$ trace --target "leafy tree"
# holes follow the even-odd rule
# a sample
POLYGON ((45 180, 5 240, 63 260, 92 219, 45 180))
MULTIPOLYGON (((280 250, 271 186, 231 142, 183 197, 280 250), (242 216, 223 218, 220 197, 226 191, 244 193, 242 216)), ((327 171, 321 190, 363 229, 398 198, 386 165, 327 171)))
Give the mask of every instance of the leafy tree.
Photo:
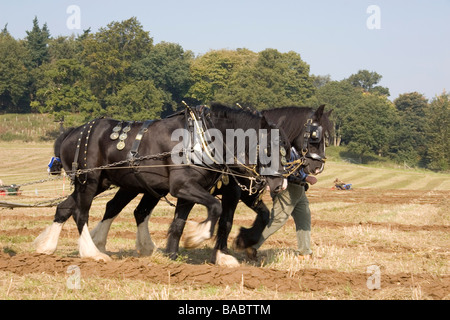
POLYGON ((8 29, 7 31, 7 27, 8 23, 6 23, 4 27, 0 33, 0 35, 5 36, 10 35, 8 29))
POLYGON ((312 83, 313 81, 313 86, 317 89, 319 89, 332 81, 331 78, 330 74, 322 76, 323 75, 311 75, 312 83))
POLYGON ((107 28, 101 28, 96 34, 89 34, 85 33, 82 40, 83 52, 81 56, 83 61, 90 71, 89 82, 92 91, 98 98, 105 108, 105 99, 110 95, 115 95, 121 87, 131 81, 131 67, 132 63, 141 59, 151 50, 153 40, 149 37, 149 32, 144 31, 141 24, 135 18, 131 18, 121 22, 113 22, 108 24, 107 28))
POLYGON ((349 151, 359 154, 361 159, 365 155, 369 153, 374 153, 380 156, 387 155, 397 119, 396 110, 392 103, 384 96, 377 94, 363 93, 357 105, 348 116, 346 125, 342 129, 343 133, 343 137, 348 143, 349 151))
POLYGON ((73 35, 69 37, 60 36, 56 38, 51 38, 49 41, 48 47, 50 58, 50 63, 60 59, 79 59, 79 56, 82 50, 82 48, 79 40, 77 40, 73 35))
POLYGON ((390 151, 397 160, 405 161, 411 165, 416 165, 420 164, 424 155, 426 150, 425 133, 425 112, 428 106, 428 101, 423 95, 416 92, 399 95, 400 96, 393 101, 399 115, 399 124, 392 142, 390 151))
POLYGON ((450 138, 449 134, 450 120, 450 95, 444 91, 441 95, 434 98, 431 102, 426 110, 426 126, 427 148, 426 158, 428 167, 434 170, 450 170, 450 138))
POLYGON ((184 51, 182 47, 178 44, 172 43, 162 42, 155 45, 147 55, 143 59, 139 60, 132 65, 133 78, 137 80, 153 80, 156 87, 170 94, 170 99, 179 104, 189 90, 190 84, 190 67, 193 57, 193 53, 189 51, 184 51))
POLYGON ((108 106, 106 110, 107 115, 122 120, 133 120, 154 119, 160 117, 164 101, 164 92, 161 90, 156 88, 152 80, 141 80, 124 86, 114 95, 108 96, 107 101, 108 106))
POLYGON ((142 26, 135 16, 131 18, 120 22, 113 22, 107 25, 107 28, 100 28, 98 33, 96 33, 95 38, 100 44, 106 44, 108 48, 117 51, 117 57, 122 60, 130 62, 139 60, 146 56, 152 48, 153 40, 150 36, 149 32, 144 30, 142 26))
POLYGON ((0 110, 12 112, 17 112, 28 111, 25 105, 29 104, 29 94, 28 87, 30 74, 26 66, 30 60, 28 53, 24 45, 23 41, 17 41, 10 35, 5 26, 5 27, 0 34, 0 110))
POLYGON ((231 76, 235 73, 240 72, 243 66, 250 64, 256 60, 257 55, 249 50, 243 49, 234 51, 232 50, 213 50, 199 57, 192 62, 191 67, 191 77, 192 85, 189 90, 188 95, 192 98, 204 103, 208 103, 213 100, 217 99, 216 95, 218 91, 228 86, 231 76))
POLYGON ((300 105, 313 95, 315 89, 309 76, 309 65, 302 61, 299 54, 292 51, 287 53, 281 53, 274 49, 266 49, 258 54, 257 60, 253 63, 247 63, 243 67, 232 74, 227 85, 222 87, 218 92, 214 99, 233 103, 238 102, 243 105, 251 105, 256 108, 263 109, 289 105, 300 105))
POLYGON ((388 96, 390 95, 388 88, 375 85, 381 81, 382 77, 381 75, 375 72, 370 72, 367 70, 359 70, 358 73, 351 75, 347 80, 351 85, 358 88, 362 88, 366 92, 376 92, 388 96))
POLYGON ((100 106, 83 79, 87 71, 85 67, 80 64, 76 59, 60 59, 46 68, 44 72, 44 76, 39 83, 39 88, 36 94, 36 98, 31 104, 32 107, 42 113, 51 113, 58 119, 70 113, 84 113, 88 118, 91 114, 99 113, 100 106))
POLYGON ((114 94, 118 91, 125 78, 125 72, 129 67, 129 63, 118 58, 118 51, 113 49, 109 49, 107 45, 98 43, 92 36, 83 42, 84 48, 84 55, 83 60, 88 68, 90 75, 88 79, 89 85, 93 93, 98 97, 99 101, 104 105, 104 101, 107 96, 114 94))
POLYGON ((313 95, 315 90, 312 83, 312 79, 309 76, 309 65, 303 61, 298 53, 291 51, 287 53, 281 53, 274 49, 267 49, 259 53, 259 58, 256 65, 257 72, 261 72, 263 83, 273 92, 278 95, 280 100, 281 97, 285 96, 287 101, 280 101, 280 104, 300 104, 313 95))
POLYGON ((41 30, 39 26, 39 22, 36 16, 33 21, 33 27, 31 31, 26 31, 27 35, 26 40, 27 46, 30 52, 31 60, 31 68, 35 68, 40 66, 44 63, 49 61, 49 55, 48 44, 50 36, 50 33, 45 22, 41 30))
POLYGON ((343 137, 342 131, 347 125, 349 121, 348 117, 351 115, 358 106, 362 97, 361 92, 355 88, 347 81, 331 81, 317 89, 316 93, 313 99, 309 99, 308 103, 318 106, 323 104, 327 105, 327 109, 333 109, 333 113, 331 115, 334 125, 333 135, 334 134, 333 140, 335 146, 339 146, 342 142, 346 144, 350 141, 342 141, 343 137))
POLYGON ((156 118, 169 111, 184 98, 194 103, 208 103, 215 100, 231 104, 238 103, 262 109, 286 105, 313 105, 326 104, 328 109, 333 109, 332 118, 335 125, 335 145, 343 144, 362 157, 367 154, 388 155, 398 161, 405 161, 409 164, 425 166, 434 170, 449 170, 449 95, 445 92, 430 103, 420 94, 415 92, 402 94, 392 104, 388 99, 390 89, 378 85, 382 78, 379 73, 362 70, 341 81, 332 81, 329 75, 323 76, 309 75, 309 65, 295 52, 282 53, 275 49, 267 49, 257 53, 247 49, 227 50, 214 50, 197 57, 177 44, 164 42, 153 45, 153 40, 135 17, 119 22, 112 22, 94 34, 87 29, 79 36, 51 38, 46 23, 41 28, 35 16, 32 30, 28 31, 25 40, 15 40, 9 33, 6 25, 0 32, 0 111, 28 112, 31 106, 36 111, 52 113, 56 118, 73 113, 84 114, 86 118, 105 115, 125 120, 138 120, 156 118))

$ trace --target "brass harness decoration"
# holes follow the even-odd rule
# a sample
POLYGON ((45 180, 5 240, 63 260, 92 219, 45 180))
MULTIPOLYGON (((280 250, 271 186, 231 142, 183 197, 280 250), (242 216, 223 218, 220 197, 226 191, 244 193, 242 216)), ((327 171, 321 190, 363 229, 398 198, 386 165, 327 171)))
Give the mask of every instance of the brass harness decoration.
POLYGON ((122 130, 122 125, 123 121, 120 121, 113 129, 113 133, 109 137, 113 140, 119 139, 120 140, 117 144, 117 146, 116 146, 118 150, 123 150, 125 146, 125 141, 128 137, 127 133, 131 130, 131 124, 134 122, 129 121, 126 126, 122 130))

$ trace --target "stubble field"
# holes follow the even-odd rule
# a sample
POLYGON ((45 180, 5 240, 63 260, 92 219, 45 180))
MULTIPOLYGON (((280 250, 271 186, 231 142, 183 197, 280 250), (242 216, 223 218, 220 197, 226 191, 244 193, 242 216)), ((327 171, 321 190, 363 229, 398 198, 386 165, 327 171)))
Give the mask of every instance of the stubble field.
MULTIPOLYGON (((319 178, 319 182, 308 191, 312 214, 312 236, 314 260, 298 261, 292 251, 296 247, 295 230, 292 219, 261 247, 257 261, 248 261, 243 253, 233 252, 242 265, 237 268, 226 268, 209 264, 214 240, 206 242, 201 248, 190 250, 181 249, 179 259, 173 262, 164 255, 167 231, 173 215, 173 208, 161 200, 153 212, 149 228, 153 240, 160 249, 150 257, 138 257, 135 250, 136 228, 133 213, 140 196, 128 205, 112 225, 107 248, 114 261, 106 263, 79 258, 77 248, 78 233, 72 219, 65 224, 56 253, 50 256, 35 254, 32 242, 52 221, 56 207, 40 207, 0 209, 0 299, 261 299, 450 299, 450 276, 448 263, 450 255, 450 175, 418 171, 367 167, 330 161, 319 178), (336 177, 354 185, 352 191, 338 191, 330 189, 336 177), (70 284, 74 276, 72 265, 78 270, 79 288, 72 288, 70 284)), ((22 195, 0 196, 0 201, 28 204, 42 204, 46 201, 67 195, 70 191, 70 183, 64 179, 28 184, 43 179, 47 179, 46 166, 52 154, 52 143, 2 143, 0 145, 0 178, 4 184, 21 184, 22 195)), ((255 214, 241 202, 238 207, 229 241, 229 247, 241 226, 251 226, 255 214)), ((89 214, 91 230, 101 218, 107 201, 113 196, 111 192, 107 196, 96 199, 89 214)), ((205 208, 196 205, 189 219, 200 221, 206 216, 205 208)), ((266 195, 265 200, 270 208, 271 200, 266 195)))

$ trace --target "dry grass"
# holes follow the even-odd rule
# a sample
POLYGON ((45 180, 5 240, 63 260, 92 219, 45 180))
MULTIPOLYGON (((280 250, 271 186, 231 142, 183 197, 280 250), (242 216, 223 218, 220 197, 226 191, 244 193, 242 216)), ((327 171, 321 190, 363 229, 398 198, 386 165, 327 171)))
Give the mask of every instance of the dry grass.
MULTIPOLYGON (((333 201, 311 201, 313 221, 312 240, 315 259, 304 261, 297 260, 292 249, 296 248, 295 231, 292 219, 278 232, 271 237, 260 249, 260 259, 256 262, 246 261, 243 253, 234 253, 243 264, 262 268, 281 270, 291 277, 299 277, 301 290, 297 292, 280 292, 266 288, 248 289, 244 283, 221 286, 204 286, 182 283, 154 283, 138 280, 81 276, 81 290, 72 290, 67 288, 66 282, 69 275, 37 274, 18 275, 12 272, 0 272, 0 299, 150 299, 155 300, 178 299, 403 299, 434 299, 430 285, 436 284, 439 289, 441 279, 449 276, 450 236, 447 229, 438 228, 450 225, 450 216, 448 210, 448 199, 440 203, 428 203, 412 198, 410 202, 392 203, 389 199, 384 203, 348 202, 339 198, 333 201), (383 284, 380 290, 369 290, 365 284, 348 283, 340 285, 327 285, 316 291, 302 276, 303 272, 314 270, 324 273, 330 271, 340 274, 365 274, 370 265, 380 266, 382 280, 395 275, 404 274, 408 277, 407 285, 383 284), (408 231, 407 226, 415 227, 408 231)), ((449 190, 450 175, 396 170, 390 182, 388 174, 381 169, 329 162, 317 186, 309 192, 328 189, 335 177, 352 178, 357 193, 359 184, 382 190, 384 185, 393 185, 400 181, 407 181, 419 175, 426 181, 415 184, 415 190, 430 187, 424 191, 424 197, 440 190, 449 190)), ((51 223, 55 208, 31 208, 27 209, 0 210, 0 249, 7 253, 34 252, 32 242, 36 234, 51 223)), ((9 164, 0 168, 0 178, 6 183, 22 183, 46 178, 46 166, 52 153, 51 143, 24 144, 19 146, 0 142, 0 162, 9 164)), ((126 207, 112 227, 107 249, 114 253, 114 259, 126 259, 135 256, 134 246, 136 229, 132 212, 139 201, 138 197, 126 207)), ((23 196, 4 198, 10 202, 31 203, 62 195, 62 180, 36 185, 23 186, 23 196)), ((167 227, 173 215, 173 209, 162 200, 153 213, 150 228, 153 239, 159 248, 165 248, 167 227)), ((213 242, 209 241, 202 248, 190 251, 182 249, 180 260, 174 263, 159 251, 152 256, 140 260, 153 264, 182 263, 198 264, 207 263, 213 242)), ((60 256, 77 256, 77 233, 74 222, 66 223, 56 254, 60 256)), ((249 226, 255 215, 240 202, 235 217, 235 224, 230 236, 230 242, 236 235, 240 226, 249 226)), ((101 219, 106 202, 110 197, 95 200, 90 214, 91 228, 101 219)), ((200 219, 205 216, 205 208, 196 205, 190 218, 200 219)), ((408 190, 406 183, 398 183, 399 188, 408 190)), ((440 298, 450 298, 449 291, 440 298)))

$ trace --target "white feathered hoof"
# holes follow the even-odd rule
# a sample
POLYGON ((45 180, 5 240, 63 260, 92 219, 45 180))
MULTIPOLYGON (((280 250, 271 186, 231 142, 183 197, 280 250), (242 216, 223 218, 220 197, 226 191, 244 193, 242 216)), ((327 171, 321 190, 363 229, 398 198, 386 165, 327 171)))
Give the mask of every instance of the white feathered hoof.
POLYGON ((151 256, 156 248, 156 246, 152 240, 151 237, 148 227, 148 222, 150 215, 148 215, 142 223, 138 225, 136 241, 136 249, 140 257, 141 256, 151 256))
POLYGON ((113 219, 109 219, 104 221, 100 221, 97 225, 93 230, 91 230, 90 234, 95 246, 101 251, 101 252, 106 253, 106 248, 107 236, 113 219))
POLYGON ((217 250, 216 255, 215 264, 220 266, 232 268, 237 267, 241 266, 240 265, 237 259, 234 257, 230 255, 224 253, 219 250, 217 250))
POLYGON ((107 262, 112 260, 107 254, 100 252, 96 246, 95 245, 92 239, 86 224, 85 224, 83 228, 82 233, 79 239, 79 251, 80 257, 85 258, 89 258, 98 261, 102 261, 107 262))
POLYGON ((184 247, 190 249, 200 246, 202 242, 206 240, 211 238, 210 230, 211 226, 211 222, 209 221, 205 223, 199 223, 191 221, 187 221, 186 224, 184 234, 185 234, 184 241, 184 247))
POLYGON ((58 223, 54 222, 53 224, 49 226, 35 239, 33 243, 37 251, 35 252, 49 255, 54 253, 56 250, 60 233, 64 224, 65 223, 58 223))
POLYGON ((156 249, 157 249, 156 245, 149 244, 145 244, 137 243, 136 245, 136 249, 138 253, 139 256, 142 257, 151 256, 155 250, 156 249))
POLYGON ((142 236, 144 235, 138 233, 136 241, 136 249, 140 257, 141 256, 151 256, 157 247, 156 246, 152 240, 149 234, 147 235, 149 236, 142 236))

